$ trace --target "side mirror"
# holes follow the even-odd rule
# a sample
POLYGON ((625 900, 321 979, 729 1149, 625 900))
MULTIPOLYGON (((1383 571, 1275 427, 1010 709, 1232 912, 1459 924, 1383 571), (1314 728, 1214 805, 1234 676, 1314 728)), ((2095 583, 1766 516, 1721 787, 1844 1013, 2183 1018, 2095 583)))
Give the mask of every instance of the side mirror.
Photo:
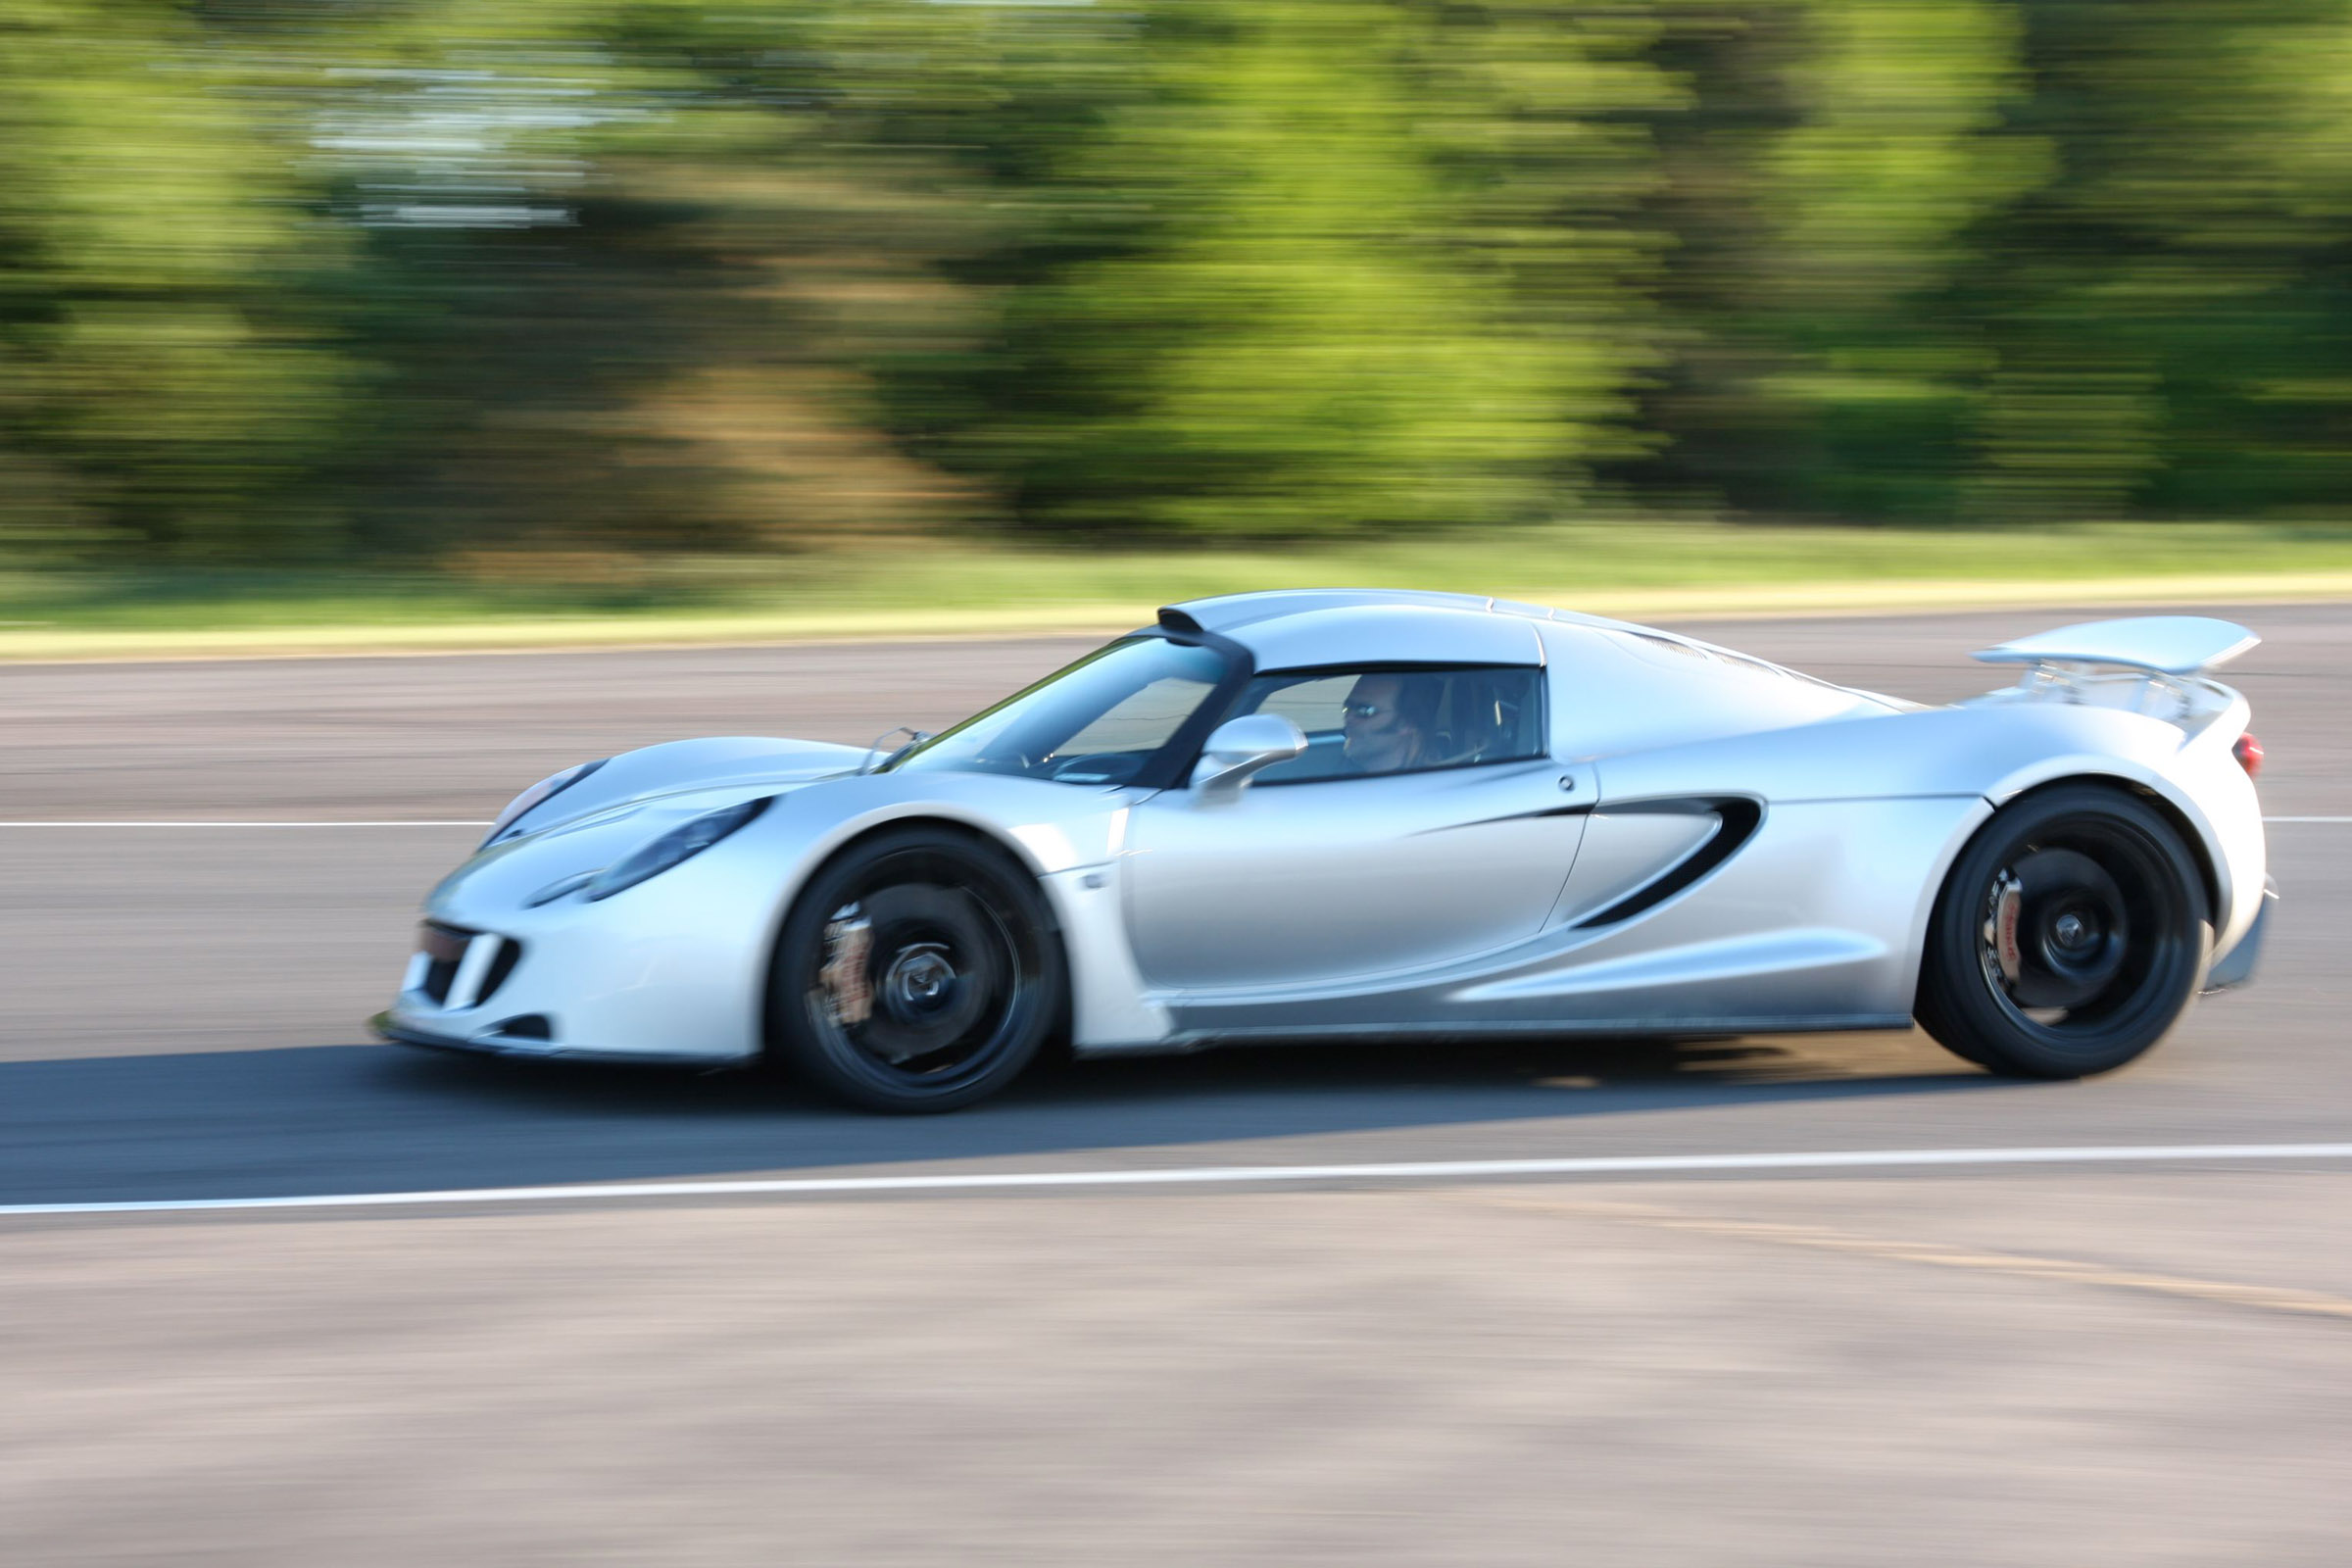
POLYGON ((1306 749, 1306 737, 1295 722, 1278 714, 1252 713, 1230 719, 1211 733, 1190 782, 1204 792, 1237 794, 1261 768, 1297 758, 1306 749))

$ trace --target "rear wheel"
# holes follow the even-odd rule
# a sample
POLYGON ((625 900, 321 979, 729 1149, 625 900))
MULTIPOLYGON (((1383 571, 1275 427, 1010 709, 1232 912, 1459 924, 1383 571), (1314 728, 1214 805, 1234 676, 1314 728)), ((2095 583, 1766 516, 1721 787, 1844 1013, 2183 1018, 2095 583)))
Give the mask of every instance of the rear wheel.
POLYGON ((2114 1069, 2141 1054, 2168 1032, 2190 1004, 2206 964, 2211 939, 2209 911, 2199 871, 2171 822, 2155 808, 2118 789, 2087 784, 2059 786, 1998 811, 1962 854, 1939 895, 1930 927, 1917 1004, 1920 1025, 1954 1054, 2000 1073, 2040 1078, 2071 1078, 2114 1069))
POLYGON ((916 827, 883 834, 853 847, 817 872, 787 919, 770 976, 768 1051, 781 1065, 827 1094, 863 1108, 891 1112, 943 1111, 971 1103, 1003 1088, 1030 1062, 1054 1021, 1063 985, 1060 954, 1048 906, 1033 878, 1004 851, 952 830, 916 827))

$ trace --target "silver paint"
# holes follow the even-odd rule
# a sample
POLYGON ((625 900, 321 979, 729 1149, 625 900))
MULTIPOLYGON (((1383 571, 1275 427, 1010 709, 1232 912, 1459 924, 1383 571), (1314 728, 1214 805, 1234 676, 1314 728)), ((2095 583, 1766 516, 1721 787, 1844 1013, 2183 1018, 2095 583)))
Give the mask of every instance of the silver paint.
POLYGON ((2214 618, 2194 616, 2143 616, 2069 625, 1976 652, 1972 657, 1982 662, 2001 663, 2112 665, 2174 675, 2189 675, 2224 664, 2258 645, 2260 639, 2239 625, 2214 618))
MULTIPOLYGON (((866 750, 748 736, 680 742, 623 755, 521 816, 515 833, 452 871, 427 901, 433 920, 520 942, 523 956, 487 999, 435 1006, 412 963, 388 1022, 411 1033, 520 1054, 739 1063, 760 1054, 771 952, 785 915, 815 867, 858 835, 907 821, 947 822, 995 841, 1038 876, 1067 956, 1075 1045, 1083 1053, 1179 1050, 1225 1038, 1365 1034, 1792 1030, 1889 1026, 1908 1018, 1930 908, 1951 861, 1998 806, 2056 779, 2098 777, 2154 798, 2179 817, 2214 882, 2217 956, 2241 941, 2264 901, 2265 838, 2252 785, 2230 755, 2248 705, 2184 660, 2230 658, 2252 635, 2219 621, 2166 629, 2129 620, 2045 634, 2071 664, 2032 638, 2004 646, 2030 666, 2020 685, 1934 710, 1827 683, 1685 637, 1592 616, 1456 595, 1325 589, 1230 596, 1176 608, 1265 669, 1422 662, 1542 666, 1549 690, 1549 758, 1394 775, 1259 785, 1243 773, 1158 792, 950 770, 859 772, 866 750), (612 863, 694 815, 760 795, 777 798, 752 824, 672 869, 595 905, 570 892, 533 907, 530 899, 612 863), (504 1024, 528 1013, 550 1020, 549 1041, 507 1035, 504 1024)), ((1289 745, 1246 732, 1220 735, 1211 774, 1289 745)), ((466 952, 469 985, 487 980, 488 942, 466 952)))

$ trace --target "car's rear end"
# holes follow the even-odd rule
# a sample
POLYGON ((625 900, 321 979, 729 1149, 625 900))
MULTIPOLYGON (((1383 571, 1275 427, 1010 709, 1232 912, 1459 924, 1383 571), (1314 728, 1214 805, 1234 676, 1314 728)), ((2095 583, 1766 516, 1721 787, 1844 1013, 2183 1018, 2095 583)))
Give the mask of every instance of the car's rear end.
POLYGON ((2243 694, 2209 673, 2258 645, 2256 634, 2232 622, 2201 616, 2148 616, 2071 625, 1983 650, 1974 656, 1984 662, 2020 666, 2018 682, 1976 700, 1969 706, 2057 705, 2146 716, 2179 735, 2148 755, 2168 785, 2168 804, 2184 816, 2209 863, 2215 955, 2206 989, 2235 986, 2249 979, 2277 886, 2268 873, 2266 837, 2255 786, 2266 754, 2251 730, 2251 706, 2243 694))

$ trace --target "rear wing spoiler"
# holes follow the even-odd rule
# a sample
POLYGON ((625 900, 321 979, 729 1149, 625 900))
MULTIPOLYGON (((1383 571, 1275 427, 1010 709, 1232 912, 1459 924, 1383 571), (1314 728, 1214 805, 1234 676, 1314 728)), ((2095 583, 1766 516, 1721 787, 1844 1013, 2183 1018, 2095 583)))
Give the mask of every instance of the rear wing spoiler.
POLYGON ((1986 700, 2090 702, 2145 712, 2167 696, 2178 705, 2170 719, 2193 735, 2241 700, 2233 690, 2209 678, 2205 672, 2257 647, 2260 637, 2241 625, 2214 618, 2193 616, 2147 616, 2070 625, 1978 651, 1972 657, 1985 663, 2027 665, 2017 687, 1986 700))
POLYGON ((2260 638, 2245 627, 2216 618, 2193 616, 2146 616, 2083 623, 2055 629, 1976 652, 1971 656, 1980 662, 2045 666, 2114 667, 2171 676, 2194 676, 2236 658, 2258 645, 2260 638))

